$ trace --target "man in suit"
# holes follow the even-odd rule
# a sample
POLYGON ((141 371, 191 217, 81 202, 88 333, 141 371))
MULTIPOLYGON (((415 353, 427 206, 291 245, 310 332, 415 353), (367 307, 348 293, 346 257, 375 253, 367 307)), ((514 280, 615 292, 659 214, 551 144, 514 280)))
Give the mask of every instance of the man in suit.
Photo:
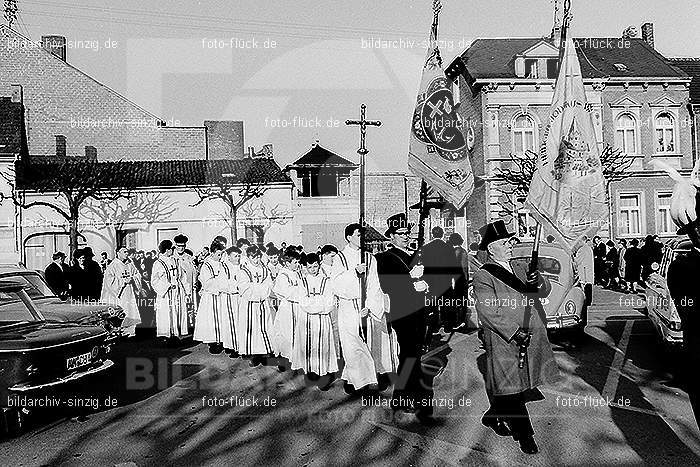
POLYGON ((687 206, 680 206, 675 204, 684 203, 682 197, 676 197, 675 189, 671 209, 672 219, 681 228, 677 231, 679 235, 687 234, 692 243, 692 249, 687 255, 679 256, 670 264, 667 274, 667 280, 669 291, 681 319, 684 351, 687 359, 688 378, 687 383, 687 391, 697 424, 700 413, 700 376, 697 371, 700 366, 700 289, 697 282, 697 272, 700 268, 700 216, 689 222, 688 213, 694 213, 696 217, 700 212, 700 191, 696 192, 694 202, 687 206))
POLYGON ((543 397, 536 389, 540 384, 557 381, 558 370, 547 335, 546 318, 538 297, 546 296, 547 282, 536 272, 528 275, 525 281, 514 273, 509 262, 512 256, 512 246, 508 239, 515 234, 508 232, 503 221, 499 220, 482 227, 480 249, 488 252, 488 260, 474 275, 474 291, 477 312, 483 329, 483 340, 486 360, 485 383, 491 405, 481 422, 501 436, 512 436, 518 442, 522 451, 528 454, 539 452, 525 402, 543 397))
POLYGON ((394 410, 403 410, 415 413, 421 423, 429 423, 433 413, 432 400, 433 393, 430 381, 422 367, 421 360, 427 327, 425 305, 428 284, 423 278, 423 266, 418 265, 418 255, 408 249, 412 224, 408 223, 405 214, 401 213, 391 216, 387 221, 388 228, 384 235, 391 240, 391 248, 375 255, 379 282, 382 291, 389 296, 390 304, 388 321, 395 331, 399 345, 399 363, 397 371, 398 377, 395 384, 391 403, 394 410))
POLYGON ((63 299, 67 298, 69 291, 69 284, 68 280, 67 267, 64 262, 65 258, 65 254, 62 252, 55 252, 52 257, 52 262, 45 268, 45 277, 48 284, 54 293, 59 297, 63 299))
POLYGON ((458 274, 458 267, 454 249, 443 240, 444 231, 440 226, 432 227, 431 233, 433 240, 422 246, 420 255, 424 269, 424 279, 428 285, 429 318, 432 330, 438 330, 442 321, 446 332, 451 332, 456 323, 455 309, 452 303, 454 296, 454 281, 458 274))

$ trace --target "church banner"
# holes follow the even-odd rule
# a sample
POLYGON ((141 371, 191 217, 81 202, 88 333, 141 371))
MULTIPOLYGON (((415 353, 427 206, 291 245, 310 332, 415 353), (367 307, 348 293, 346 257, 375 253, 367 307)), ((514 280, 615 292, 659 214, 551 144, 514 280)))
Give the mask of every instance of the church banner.
POLYGON ((543 224, 543 231, 552 234, 566 247, 572 250, 577 247, 584 235, 591 236, 607 221, 608 213, 600 155, 595 135, 591 105, 587 103, 578 58, 573 42, 569 37, 566 41, 564 55, 556 85, 550 113, 539 150, 537 167, 531 183, 526 203, 536 220, 543 224))
POLYGON ((450 81, 446 78, 442 69, 437 43, 431 35, 431 45, 435 46, 429 50, 423 71, 421 83, 412 121, 409 149, 408 166, 413 173, 425 181, 458 209, 464 205, 473 191, 474 179, 460 117, 456 111, 450 81))

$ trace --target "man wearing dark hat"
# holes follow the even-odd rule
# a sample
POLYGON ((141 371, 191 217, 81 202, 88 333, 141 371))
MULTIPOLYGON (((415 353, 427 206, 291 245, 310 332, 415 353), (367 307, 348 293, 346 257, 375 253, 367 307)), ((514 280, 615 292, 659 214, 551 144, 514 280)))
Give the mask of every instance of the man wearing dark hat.
POLYGON ((77 249, 73 254, 73 264, 70 268, 68 274, 68 278, 70 285, 70 295, 72 299, 82 301, 90 301, 92 298, 92 293, 94 279, 87 266, 87 257, 85 249, 77 249))
POLYGON ((197 309, 196 294, 194 290, 195 282, 195 274, 196 270, 193 257, 186 252, 187 248, 188 237, 181 233, 174 237, 175 249, 173 257, 183 272, 183 285, 185 289, 187 303, 191 316, 189 316, 191 326, 193 326, 193 310, 197 309))
POLYGON ((479 249, 488 251, 488 259, 481 269, 475 272, 473 284, 477 312, 482 326, 486 361, 485 376, 486 389, 491 405, 481 422, 501 436, 513 436, 524 453, 533 454, 538 451, 525 403, 543 396, 535 388, 543 383, 554 382, 558 376, 558 371, 547 335, 544 314, 538 296, 545 295, 546 283, 538 273, 529 274, 525 282, 513 272, 510 264, 512 246, 509 240, 514 234, 507 231, 505 223, 500 219, 479 229, 482 237, 479 249))
POLYGON ((52 262, 45 268, 45 277, 48 284, 54 293, 58 296, 64 299, 67 297, 69 291, 68 272, 65 262, 65 254, 62 252, 55 252, 52 257, 52 262))
POLYGON ((426 294, 428 290, 428 284, 422 279, 424 266, 418 265, 419 259, 417 253, 408 249, 412 224, 408 223, 405 213, 399 213, 388 218, 385 236, 391 240, 391 248, 375 255, 381 290, 388 295, 390 300, 388 321, 396 334, 399 345, 399 362, 397 372, 399 376, 395 384, 391 403, 393 408, 414 411, 421 422, 428 421, 432 416, 432 390, 430 379, 426 377, 421 364, 421 359, 427 326, 425 307, 426 294))
MULTIPOLYGON (((667 281, 670 293, 680 317, 683 334, 683 346, 687 361, 688 374, 687 387, 688 394, 697 424, 700 413, 700 376, 697 371, 700 366, 700 287, 698 287, 697 272, 700 268, 700 223, 698 216, 700 205, 700 191, 696 191, 694 200, 692 196, 678 196, 678 191, 682 188, 679 183, 674 190, 671 202, 671 216, 674 222, 681 228, 677 231, 679 235, 687 235, 692 243, 692 249, 685 255, 680 255, 670 264, 667 274, 667 281)), ((690 191, 695 187, 691 186, 686 189, 690 191)))

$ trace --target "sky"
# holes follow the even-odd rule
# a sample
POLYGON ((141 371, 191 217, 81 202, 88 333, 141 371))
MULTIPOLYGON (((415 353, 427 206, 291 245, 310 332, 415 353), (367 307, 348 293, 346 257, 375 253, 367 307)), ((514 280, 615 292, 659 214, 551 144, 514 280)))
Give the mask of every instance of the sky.
MULTIPOLYGON (((345 125, 346 118, 358 118, 360 103, 367 103, 367 118, 382 120, 382 126, 367 129, 367 166, 370 171, 405 171, 411 118, 421 73, 432 16, 432 0, 327 0, 323 1, 255 0, 123 0, 119 2, 100 0, 18 0, 21 21, 15 28, 35 41, 45 34, 65 35, 68 41, 67 61, 174 126, 202 126, 204 120, 244 120, 246 147, 273 143, 275 158, 283 167, 305 153, 314 141, 348 159, 358 161, 359 129, 345 125), (376 48, 377 40, 392 41, 392 46, 376 48)), ((619 37, 626 26, 654 22, 656 47, 665 56, 700 56, 699 0, 572 0, 573 37, 619 37)), ((445 66, 477 37, 540 37, 550 34, 553 18, 552 0, 443 0, 439 32, 440 46, 445 66)))

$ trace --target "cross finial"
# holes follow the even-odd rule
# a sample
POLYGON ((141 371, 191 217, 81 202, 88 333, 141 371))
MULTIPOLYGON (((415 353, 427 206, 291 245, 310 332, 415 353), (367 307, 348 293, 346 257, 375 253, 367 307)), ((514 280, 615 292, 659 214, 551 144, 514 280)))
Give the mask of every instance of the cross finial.
POLYGON ((346 120, 346 125, 359 125, 361 130, 360 141, 360 147, 358 150, 358 154, 363 155, 367 154, 368 150, 365 148, 365 144, 366 128, 368 125, 373 126, 381 126, 382 122, 378 120, 366 120, 366 106, 363 102, 361 105, 360 120, 354 120, 350 119, 346 120))

